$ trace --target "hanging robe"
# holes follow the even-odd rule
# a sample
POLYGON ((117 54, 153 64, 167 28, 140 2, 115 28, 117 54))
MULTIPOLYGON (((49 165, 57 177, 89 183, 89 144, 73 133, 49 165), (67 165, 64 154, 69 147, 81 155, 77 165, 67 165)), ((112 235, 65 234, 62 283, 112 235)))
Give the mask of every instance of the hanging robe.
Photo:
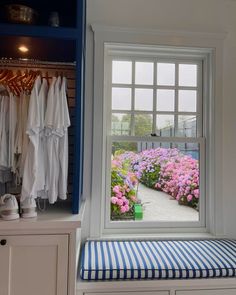
POLYGON ((40 123, 39 100, 39 95, 41 87, 41 78, 42 77, 38 76, 35 81, 30 97, 29 107, 28 112, 28 117, 27 128, 26 132, 29 137, 29 143, 24 167, 23 178, 21 196, 21 202, 23 202, 26 198, 31 197, 37 198, 36 180, 38 168, 38 155, 39 137, 40 123))
POLYGON ((60 93, 61 105, 61 109, 60 109, 63 134, 59 141, 59 161, 60 165, 59 170, 58 194, 59 198, 65 200, 67 197, 67 190, 68 168, 68 128, 70 125, 70 120, 68 107, 67 102, 66 87, 67 89, 67 82, 65 77, 63 77, 62 82, 60 93))

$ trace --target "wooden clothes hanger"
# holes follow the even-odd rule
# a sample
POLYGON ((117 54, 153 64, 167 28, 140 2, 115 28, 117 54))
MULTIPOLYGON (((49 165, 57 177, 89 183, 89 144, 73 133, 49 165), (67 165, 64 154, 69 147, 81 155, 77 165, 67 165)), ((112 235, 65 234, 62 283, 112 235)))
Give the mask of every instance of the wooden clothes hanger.
POLYGON ((8 69, 3 69, 1 72, 0 76, 0 80, 1 80, 6 76, 9 71, 8 69))
POLYGON ((13 75, 13 74, 12 70, 7 70, 3 72, 0 78, 0 82, 4 83, 8 81, 13 75))
POLYGON ((31 91, 34 82, 37 76, 41 72, 37 71, 30 70, 30 72, 27 70, 23 73, 19 70, 14 74, 12 70, 6 69, 0 72, 0 82, 14 94, 17 96, 19 96, 21 92, 26 90, 31 91))
POLYGON ((11 82, 17 80, 17 78, 21 77, 22 75, 20 70, 18 70, 15 75, 13 73, 13 75, 9 80, 8 78, 8 82, 11 82))
POLYGON ((8 86, 12 91, 13 89, 14 94, 18 96, 20 95, 21 91, 21 85, 18 84, 18 80, 22 75, 21 71, 19 69, 16 74, 11 77, 7 82, 8 86))
POLYGON ((41 71, 37 70, 38 71, 33 71, 32 77, 31 78, 29 82, 26 86, 26 91, 27 89, 30 93, 34 85, 35 81, 39 75, 40 76, 42 77, 42 75, 41 71))

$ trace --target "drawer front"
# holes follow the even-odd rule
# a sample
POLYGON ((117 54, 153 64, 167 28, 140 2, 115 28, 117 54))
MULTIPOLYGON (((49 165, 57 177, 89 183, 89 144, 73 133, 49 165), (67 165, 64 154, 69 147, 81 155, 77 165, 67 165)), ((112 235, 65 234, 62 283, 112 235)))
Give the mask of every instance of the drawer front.
POLYGON ((201 289, 203 290, 192 290, 176 291, 176 295, 235 295, 236 293, 236 289, 215 289, 207 290, 201 289))

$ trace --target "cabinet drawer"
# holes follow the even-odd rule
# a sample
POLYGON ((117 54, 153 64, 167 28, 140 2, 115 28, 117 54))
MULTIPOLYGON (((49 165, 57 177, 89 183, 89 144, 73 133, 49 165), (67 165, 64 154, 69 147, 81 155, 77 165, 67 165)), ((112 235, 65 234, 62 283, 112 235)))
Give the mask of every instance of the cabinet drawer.
POLYGON ((203 290, 190 290, 176 291, 176 295, 235 295, 236 293, 236 289, 215 289, 207 290, 201 289, 203 290))

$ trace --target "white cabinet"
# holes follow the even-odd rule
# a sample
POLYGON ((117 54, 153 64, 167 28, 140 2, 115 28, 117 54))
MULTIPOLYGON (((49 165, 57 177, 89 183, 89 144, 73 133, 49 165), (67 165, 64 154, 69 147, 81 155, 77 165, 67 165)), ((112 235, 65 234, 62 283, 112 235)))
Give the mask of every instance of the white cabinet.
POLYGON ((0 295, 67 295, 68 285, 67 287, 68 282, 67 278, 68 274, 68 235, 30 235, 8 236, 0 236, 0 295))
POLYGON ((208 290, 204 289, 206 290, 192 290, 176 291, 176 295, 235 295, 236 293, 236 289, 214 289, 208 290))

